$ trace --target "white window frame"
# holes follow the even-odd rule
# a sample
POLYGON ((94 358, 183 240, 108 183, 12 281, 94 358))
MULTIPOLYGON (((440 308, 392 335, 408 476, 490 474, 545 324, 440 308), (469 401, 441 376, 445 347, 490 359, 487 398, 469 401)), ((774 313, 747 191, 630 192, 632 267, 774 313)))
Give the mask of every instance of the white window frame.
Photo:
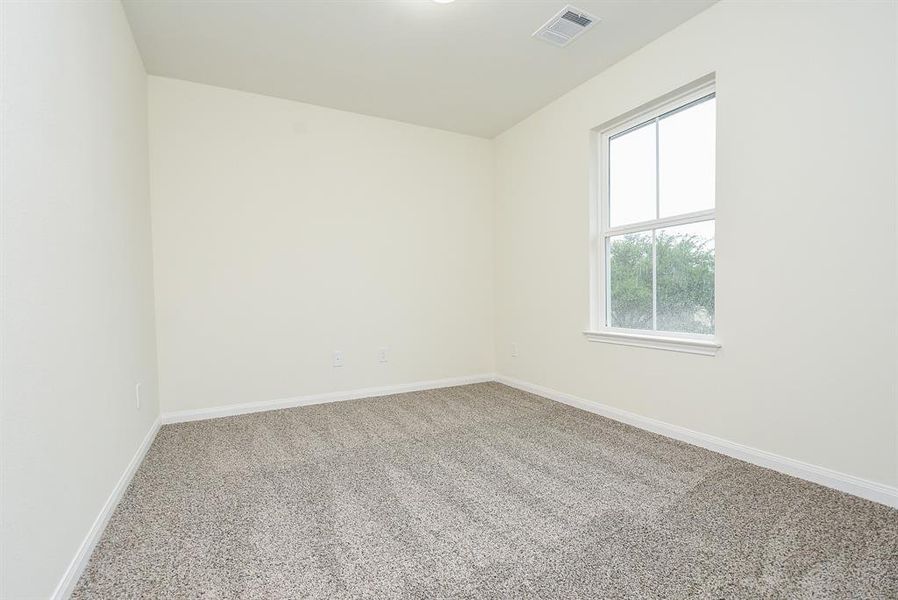
MULTIPOLYGON (((679 110, 683 110, 700 100, 716 93, 714 76, 710 75, 646 105, 642 106, 592 130, 593 165, 590 184, 590 326, 584 334, 589 341, 652 348, 713 356, 722 347, 717 333, 719 323, 715 320, 715 334, 710 335, 624 328, 609 326, 607 294, 609 289, 608 241, 611 236, 713 220, 716 228, 716 207, 711 209, 614 227, 609 222, 610 195, 609 184, 609 142, 614 136, 679 110)), ((717 277, 715 268, 715 296, 717 288, 717 277)))

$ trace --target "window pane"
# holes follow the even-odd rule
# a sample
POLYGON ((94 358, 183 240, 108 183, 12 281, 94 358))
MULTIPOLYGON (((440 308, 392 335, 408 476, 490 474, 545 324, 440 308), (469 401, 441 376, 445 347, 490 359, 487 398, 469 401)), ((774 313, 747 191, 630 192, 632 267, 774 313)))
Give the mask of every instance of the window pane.
POLYGON ((650 232, 610 237, 608 245, 609 259, 609 326, 652 330, 652 319, 653 315, 652 294, 653 277, 652 270, 652 236, 650 232))
POLYGON ((715 136, 716 100, 713 98, 659 120, 659 198, 660 216, 664 217, 710 209, 715 206, 715 136))
POLYGON ((654 122, 609 140, 609 203, 610 223, 611 227, 649 220, 656 218, 656 124, 654 122))
POLYGON ((715 269, 714 220, 656 230, 657 284, 657 329, 665 331, 710 334, 714 333, 714 305, 715 301, 714 278, 715 269))

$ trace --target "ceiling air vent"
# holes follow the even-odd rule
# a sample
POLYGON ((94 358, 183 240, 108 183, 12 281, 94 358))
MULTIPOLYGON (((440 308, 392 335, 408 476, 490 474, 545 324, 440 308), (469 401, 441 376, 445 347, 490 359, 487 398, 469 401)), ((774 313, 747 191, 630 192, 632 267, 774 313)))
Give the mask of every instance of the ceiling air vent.
POLYGON ((568 5, 561 10, 535 32, 533 36, 557 46, 566 46, 600 20, 579 9, 568 5))

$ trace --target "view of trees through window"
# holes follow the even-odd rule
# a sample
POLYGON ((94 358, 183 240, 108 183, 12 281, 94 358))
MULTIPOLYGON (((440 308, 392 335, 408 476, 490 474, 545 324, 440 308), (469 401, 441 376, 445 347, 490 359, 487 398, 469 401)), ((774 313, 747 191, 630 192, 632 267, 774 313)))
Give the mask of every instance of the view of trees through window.
POLYGON ((606 241, 607 293, 606 297, 607 323, 610 327, 702 334, 714 334, 715 302, 714 192, 715 184, 715 96, 710 94, 701 98, 611 136, 608 141, 609 163, 609 214, 604 235, 606 241))
POLYGON ((657 330, 709 334, 714 333, 714 255, 713 222, 706 222, 701 227, 691 226, 688 232, 685 227, 671 228, 610 238, 610 289, 609 318, 612 327, 653 330, 653 257, 652 236, 655 236, 657 263, 657 330))

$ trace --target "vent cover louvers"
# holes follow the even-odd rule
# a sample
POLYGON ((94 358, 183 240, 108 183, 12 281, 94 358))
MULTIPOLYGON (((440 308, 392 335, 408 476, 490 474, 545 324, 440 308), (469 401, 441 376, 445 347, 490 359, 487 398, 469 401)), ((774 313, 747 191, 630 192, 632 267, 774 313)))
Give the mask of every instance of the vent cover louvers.
POLYGON ((535 32, 533 36, 557 46, 566 46, 600 20, 568 4, 535 32))

